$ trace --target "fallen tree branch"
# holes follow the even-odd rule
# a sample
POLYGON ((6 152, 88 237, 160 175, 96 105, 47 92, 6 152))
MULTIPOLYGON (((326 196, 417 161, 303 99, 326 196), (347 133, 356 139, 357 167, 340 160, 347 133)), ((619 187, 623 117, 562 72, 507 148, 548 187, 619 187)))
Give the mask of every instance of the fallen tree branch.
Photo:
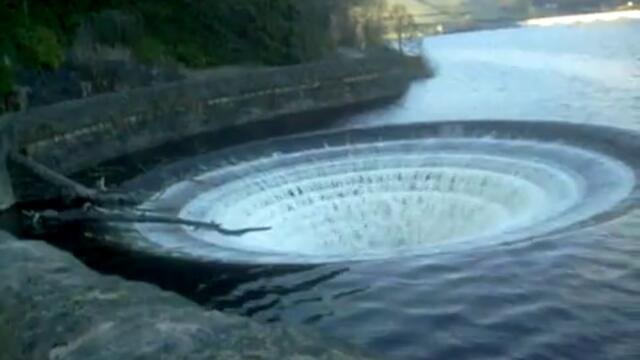
POLYGON ((99 206, 120 205, 136 205, 140 202, 130 195, 115 193, 106 193, 85 186, 23 155, 13 152, 8 155, 11 160, 27 169, 37 176, 50 183, 70 191, 72 198, 84 201, 86 205, 81 209, 72 209, 64 211, 47 210, 40 212, 29 212, 25 214, 31 217, 34 227, 44 227, 61 223, 80 222, 114 222, 174 224, 210 230, 229 236, 242 236, 251 232, 269 231, 271 227, 261 227, 238 229, 226 229, 214 222, 204 222, 132 210, 107 209, 99 206))
POLYGON ((52 210, 48 210, 41 212, 33 212, 26 214, 31 216, 35 226, 49 226, 62 223, 81 222, 112 222, 174 224, 193 227, 199 229, 205 229, 229 236, 241 236, 251 233, 271 230, 271 227, 258 227, 238 229, 227 229, 214 222, 204 222, 163 215, 143 213, 119 210, 108 210, 89 206, 82 209, 77 209, 64 211, 60 212, 52 210))
POLYGON ((45 166, 21 154, 12 151, 8 156, 10 160, 30 171, 37 176, 49 183, 67 190, 71 193, 71 198, 78 199, 98 205, 123 205, 127 204, 131 205, 138 204, 140 201, 130 194, 112 193, 99 191, 85 186, 45 166))

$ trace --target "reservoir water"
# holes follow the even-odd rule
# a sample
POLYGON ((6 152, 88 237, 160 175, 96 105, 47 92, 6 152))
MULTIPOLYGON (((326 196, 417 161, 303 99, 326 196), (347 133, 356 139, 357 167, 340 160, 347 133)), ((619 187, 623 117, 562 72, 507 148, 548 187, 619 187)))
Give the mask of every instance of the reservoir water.
MULTIPOLYGON (((305 295, 292 294, 256 313, 263 318, 275 317, 310 323, 317 327, 345 338, 352 338, 389 358, 422 359, 507 359, 634 359, 640 356, 640 212, 631 212, 609 226, 481 251, 383 264, 367 264, 347 270, 331 280, 316 286, 305 295)), ((551 120, 585 123, 596 123, 639 130, 640 126, 640 21, 620 21, 611 23, 535 28, 521 28, 450 35, 426 39, 424 48, 438 69, 438 77, 428 82, 415 84, 403 102, 392 108, 359 117, 347 125, 451 119, 482 119, 551 120)), ((270 301, 265 298, 244 305, 243 309, 250 311, 270 301)))

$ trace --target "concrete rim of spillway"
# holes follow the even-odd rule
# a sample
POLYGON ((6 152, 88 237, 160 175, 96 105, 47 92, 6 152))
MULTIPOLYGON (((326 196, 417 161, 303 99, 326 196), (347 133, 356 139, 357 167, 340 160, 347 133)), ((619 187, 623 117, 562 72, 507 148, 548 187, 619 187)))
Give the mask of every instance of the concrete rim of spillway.
POLYGON ((181 259, 230 263, 305 264, 380 259, 473 249, 479 247, 524 240, 554 233, 578 230, 615 218, 640 202, 640 157, 640 134, 630 130, 603 126, 551 121, 474 120, 433 122, 330 130, 262 140, 181 160, 153 170, 128 182, 126 188, 154 188, 156 192, 141 207, 165 214, 200 221, 214 221, 228 228, 271 227, 269 231, 251 233, 240 237, 222 235, 213 231, 177 225, 139 224, 111 229, 127 232, 126 239, 114 240, 133 250, 181 259))

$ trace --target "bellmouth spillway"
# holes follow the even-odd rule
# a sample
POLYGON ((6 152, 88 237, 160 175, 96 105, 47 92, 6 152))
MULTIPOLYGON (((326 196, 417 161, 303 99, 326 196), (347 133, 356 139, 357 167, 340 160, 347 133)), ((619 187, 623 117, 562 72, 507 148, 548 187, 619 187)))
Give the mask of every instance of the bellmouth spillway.
POLYGON ((182 174, 182 179, 160 186, 142 207, 191 220, 214 221, 228 228, 271 227, 268 231, 255 232, 242 236, 224 236, 212 231, 175 225, 135 224, 137 244, 154 252, 215 261, 261 263, 316 263, 384 258, 444 251, 458 251, 475 247, 529 239, 556 231, 567 231, 597 223, 624 211, 638 196, 638 155, 640 151, 640 137, 633 132, 607 127, 554 122, 468 121, 429 123, 337 130, 284 137, 251 143, 186 159, 151 171, 132 181, 129 186, 140 186, 182 174))

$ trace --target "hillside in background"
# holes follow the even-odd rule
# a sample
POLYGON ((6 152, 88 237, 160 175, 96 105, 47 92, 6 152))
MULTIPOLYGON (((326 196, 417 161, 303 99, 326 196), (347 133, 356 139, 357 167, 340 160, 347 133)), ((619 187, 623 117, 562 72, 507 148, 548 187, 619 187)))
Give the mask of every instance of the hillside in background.
MULTIPOLYGON (((93 71, 106 61, 122 61, 157 66, 180 67, 196 69, 231 65, 268 66, 293 64, 317 59, 332 53, 339 47, 362 47, 351 20, 350 7, 367 0, 207 0, 195 1, 173 0, 160 1, 152 0, 72 0, 63 2, 50 0, 1 0, 0 5, 0 96, 5 100, 0 103, 0 111, 8 106, 7 97, 16 91, 15 85, 43 81, 33 79, 61 68, 88 68, 93 71)), ((380 46, 383 38, 374 41, 370 35, 366 46, 380 46)), ((65 78, 77 76, 70 71, 55 76, 65 78)))
POLYGON ((560 15, 587 12, 612 10, 627 7, 629 0, 387 0, 390 6, 401 6, 407 9, 408 13, 413 17, 423 33, 438 32, 446 32, 496 26, 510 22, 535 17, 560 15))

